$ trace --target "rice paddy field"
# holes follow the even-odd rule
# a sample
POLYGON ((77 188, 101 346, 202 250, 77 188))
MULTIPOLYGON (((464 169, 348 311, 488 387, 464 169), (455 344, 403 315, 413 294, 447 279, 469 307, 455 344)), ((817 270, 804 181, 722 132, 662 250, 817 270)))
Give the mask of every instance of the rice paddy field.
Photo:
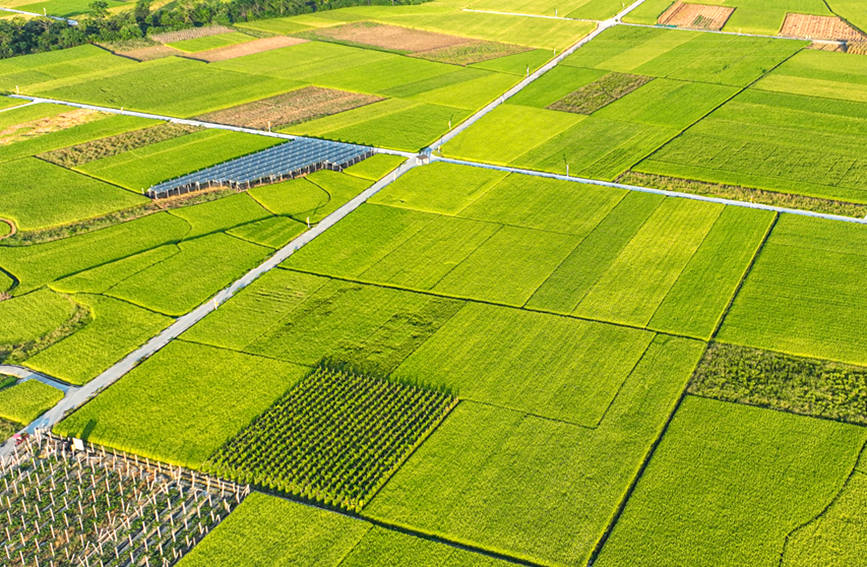
MULTIPOLYGON (((842 0, 718 0, 682 13, 726 15, 720 34, 701 16, 678 29, 659 23, 678 9, 670 1, 644 0, 631 9, 613 0, 435 0, 411 5, 358 6, 154 36, 176 54, 140 62, 92 45, 0 60, 0 90, 54 101, 0 97, 0 441, 0 472, 16 499, 33 476, 5 457, 26 454, 37 425, 86 443, 95 476, 109 459, 167 471, 178 484, 159 488, 156 477, 133 481, 164 494, 172 513, 154 541, 173 538, 171 563, 183 567, 253 565, 619 566, 624 565, 861 565, 867 553, 867 342, 862 323, 867 302, 867 157, 867 58, 854 52, 813 49, 807 38, 775 37, 790 14, 865 22, 865 6, 842 0), (153 185, 264 150, 295 135, 370 146, 373 157, 246 185, 224 181, 167 198, 148 197, 153 185), (184 489, 233 487, 202 528, 203 501, 185 500, 184 489)), ((157 552, 131 538, 111 544, 142 566, 157 552)), ((60 13, 76 14, 77 4, 49 2, 60 13)), ((148 534, 149 516, 126 525, 148 534)), ((14 537, 3 544, 8 558, 19 552, 14 537)))

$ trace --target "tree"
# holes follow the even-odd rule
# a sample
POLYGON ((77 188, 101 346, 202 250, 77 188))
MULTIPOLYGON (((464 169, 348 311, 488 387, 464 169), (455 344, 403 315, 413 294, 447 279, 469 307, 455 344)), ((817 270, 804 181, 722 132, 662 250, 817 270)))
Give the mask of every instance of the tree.
POLYGON ((108 8, 109 6, 107 0, 95 0, 89 4, 90 12, 91 16, 97 19, 105 19, 108 15, 108 8))

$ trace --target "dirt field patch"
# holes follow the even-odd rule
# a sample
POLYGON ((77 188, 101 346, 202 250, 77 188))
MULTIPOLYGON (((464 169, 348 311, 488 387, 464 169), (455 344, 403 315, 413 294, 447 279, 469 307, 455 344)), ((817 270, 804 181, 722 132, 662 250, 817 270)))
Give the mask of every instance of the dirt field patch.
POLYGON ((231 32, 235 30, 224 26, 216 25, 210 25, 175 31, 156 34, 149 37, 153 40, 162 43, 172 43, 180 41, 201 38, 231 32))
POLYGON ((852 27, 840 18, 833 16, 819 16, 788 13, 779 34, 786 36, 813 39, 844 40, 863 40, 867 37, 858 30, 852 27))
POLYGON ((273 36, 275 37, 262 38, 234 45, 226 46, 206 51, 196 53, 194 58, 209 62, 221 61, 290 46, 306 42, 306 39, 284 36, 273 36))
POLYGON ((95 160, 115 155, 191 133, 201 129, 197 127, 177 124, 167 123, 86 142, 72 146, 43 153, 38 157, 65 167, 76 167, 95 160))
POLYGON ((383 100, 382 97, 319 87, 310 86, 272 97, 203 115, 199 119, 225 124, 263 129, 270 127, 274 129, 334 114, 383 100))
POLYGON ((155 45, 120 51, 113 51, 118 55, 128 57, 140 61, 148 61, 175 55, 181 55, 183 52, 165 45, 155 45))
POLYGON ((846 43, 845 52, 852 54, 867 55, 867 38, 863 39, 863 40, 849 41, 846 43))
POLYGON ((464 45, 476 41, 468 38, 419 30, 397 26, 367 22, 358 22, 338 26, 313 30, 298 35, 302 37, 330 40, 359 45, 363 45, 401 52, 413 53, 464 45))
POLYGON ((16 124, 0 131, 0 146, 6 145, 58 131, 94 121, 108 115, 100 112, 86 109, 76 109, 67 112, 22 123, 16 124))
POLYGON ((583 114, 590 114, 619 99, 654 79, 646 76, 612 72, 597 80, 571 93, 565 97, 548 106, 547 109, 583 114))
POLYGON ((472 40, 468 43, 413 53, 413 56, 440 62, 462 65, 468 65, 528 51, 531 49, 522 46, 486 41, 478 41, 472 40))
POLYGON ((731 7, 676 2, 658 18, 658 24, 687 28, 698 29, 721 30, 735 9, 731 7))

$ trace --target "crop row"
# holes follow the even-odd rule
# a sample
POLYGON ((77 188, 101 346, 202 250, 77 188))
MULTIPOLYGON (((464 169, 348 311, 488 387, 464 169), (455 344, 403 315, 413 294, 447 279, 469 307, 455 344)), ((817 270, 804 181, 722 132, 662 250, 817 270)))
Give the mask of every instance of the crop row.
POLYGON ((344 508, 359 510, 431 428, 442 420, 455 403, 455 398, 448 393, 339 369, 321 366, 288 392, 249 426, 212 456, 207 466, 216 475, 294 494, 344 508))

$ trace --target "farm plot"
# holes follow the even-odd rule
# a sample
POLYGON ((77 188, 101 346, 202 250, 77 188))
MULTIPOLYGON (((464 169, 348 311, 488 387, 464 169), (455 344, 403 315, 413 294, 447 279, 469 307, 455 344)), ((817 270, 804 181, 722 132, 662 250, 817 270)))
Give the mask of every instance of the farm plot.
POLYGON ((14 246, 0 247, 0 265, 17 277, 20 282, 15 293, 23 293, 37 288, 53 280, 144 251, 182 238, 190 229, 189 223, 177 217, 164 213, 158 213, 117 225, 64 239, 26 246, 14 246))
POLYGON ((98 295, 76 294, 75 299, 90 309, 93 317, 84 327, 27 359, 26 366, 74 384, 84 384, 145 342, 171 323, 171 318, 137 307, 126 302, 98 295))
POLYGON ((91 449, 81 452, 70 452, 67 440, 41 435, 20 449, 10 462, 4 462, 0 471, 4 481, 4 504, 2 508, 9 521, 4 525, 9 534, 3 544, 8 567, 23 567, 29 565, 94 563, 103 565, 168 564, 176 562, 229 513, 250 492, 247 488, 205 477, 191 477, 173 469, 91 449))
POLYGON ((267 274, 185 334, 185 339, 268 356, 312 366, 325 357, 349 362, 358 367, 388 373, 431 335, 462 307, 461 302, 385 288, 341 282, 295 272, 277 270, 267 274))
POLYGON ((68 49, 56 50, 19 57, 9 58, 0 61, 0 89, 6 92, 12 92, 18 87, 22 92, 53 81, 68 78, 75 80, 81 77, 92 77, 135 67, 136 63, 128 59, 114 56, 105 50, 93 45, 85 45, 68 49))
POLYGON ((202 130, 92 161, 79 166, 80 170, 94 176, 129 188, 136 191, 142 191, 157 183, 246 154, 261 150, 272 146, 282 141, 277 139, 229 131, 213 130, 202 130))
POLYGON ((634 167, 637 172, 712 183, 719 183, 762 189, 783 194, 797 194, 815 198, 852 203, 867 203, 864 187, 867 164, 857 142, 867 131, 867 121, 864 117, 867 103, 845 101, 755 90, 747 90, 634 167))
POLYGON ((178 316, 188 312, 263 260, 270 253, 267 248, 219 233, 181 242, 179 253, 151 266, 120 282, 108 291, 109 295, 164 314, 178 316))
POLYGON ((787 534, 819 514, 841 488, 867 436, 865 428, 779 412, 687 396, 628 502, 596 564, 607 565, 656 565, 663 563, 698 565, 778 565, 787 534))
POLYGON ((366 515, 503 552, 536 562, 575 565, 584 564, 654 438, 658 435, 704 346, 696 341, 657 337, 633 372, 629 376, 598 428, 588 429, 483 404, 461 402, 437 431, 418 449, 365 509, 366 515))
POLYGON ((29 91, 50 97, 185 117, 201 114, 283 92, 297 86, 298 82, 249 73, 224 70, 202 62, 173 57, 134 64, 136 69, 121 68, 114 72, 102 72, 101 76, 83 80, 75 78, 41 84, 29 91), (185 97, 175 96, 179 88, 183 89, 185 97))
POLYGON ((788 13, 779 34, 786 36, 813 39, 844 40, 866 40, 867 36, 860 31, 852 27, 839 17, 833 16, 814 16, 802 14, 788 13))
POLYGON ((243 43, 233 44, 197 52, 194 58, 210 62, 222 61, 295 45, 305 42, 303 39, 285 36, 275 36, 249 40, 245 40, 243 43))
POLYGON ((653 79, 649 77, 612 72, 593 82, 569 94, 563 98, 549 105, 549 109, 588 115, 632 92, 653 79))
POLYGON ((145 198, 111 185, 85 176, 35 158, 25 158, 0 164, 0 176, 4 181, 0 191, 0 216, 12 220, 20 230, 25 231, 50 227, 99 216, 146 202, 145 198))
POLYGON ((423 381, 446 385, 460 394, 461 398, 508 408, 587 427, 596 427, 603 418, 621 385, 644 354, 653 337, 653 333, 543 314, 478 304, 468 304, 417 350, 411 354, 395 372, 396 376, 414 377, 423 381), (544 345, 559 345, 555 352, 548 351, 544 345))
POLYGON ((325 363, 315 369, 210 458, 205 468, 220 477, 241 480, 348 510, 360 511, 405 459, 445 417, 457 401, 450 393, 361 373, 334 363, 325 363), (310 460, 310 455, 321 456, 310 460))
POLYGON ((30 423, 45 411, 52 407, 63 398, 63 394, 60 390, 35 380, 28 380, 11 386, 0 389, 0 418, 21 425, 25 425, 30 423))
POLYGON ((304 505, 259 493, 253 493, 215 530, 181 560, 179 567, 228 567, 240 564, 252 567, 288 566, 355 567, 384 563, 399 565, 422 564, 428 561, 446 567, 459 567, 470 565, 477 567, 494 567, 505 563, 469 551, 372 525, 367 521, 304 505))
POLYGON ((694 4, 677 1, 658 18, 658 23, 662 25, 698 29, 721 30, 735 9, 731 7, 706 5, 702 4, 694 4))
POLYGON ((268 358, 257 357, 224 349, 176 341, 166 347, 55 427, 56 432, 175 464, 198 468, 221 446, 269 406, 306 373, 306 368, 268 358))
POLYGON ((809 523, 792 532, 782 554, 781 566, 787 567, 812 565, 818 562, 824 565, 839 567, 856 564, 867 552, 867 547, 860 536, 867 527, 867 517, 864 512, 867 507, 867 474, 860 472, 854 472, 827 511, 817 516, 809 523))
POLYGON ((168 46, 183 52, 196 54, 196 53, 224 47, 233 46, 253 40, 254 37, 238 31, 233 31, 229 30, 224 32, 211 35, 196 37, 170 42, 163 42, 168 46))
POLYGON ((757 83, 756 88, 777 92, 819 97, 823 99, 838 99, 863 103, 867 103, 867 72, 864 68, 862 57, 841 53, 823 52, 806 49, 787 61, 757 83))
POLYGON ((604 20, 614 15, 623 8, 623 4, 610 0, 572 0, 564 3, 551 0, 508 0, 504 1, 484 0, 475 0, 469 5, 475 9, 481 9, 553 16, 557 15, 566 17, 604 20))
POLYGON ((371 22, 356 22, 332 27, 319 28, 306 32, 302 32, 302 36, 354 45, 365 46, 408 54, 425 59, 462 65, 472 64, 527 51, 526 47, 479 40, 475 39, 371 22))
POLYGON ((864 303, 864 270, 867 263, 865 235, 860 226, 785 215, 780 220, 762 250, 723 324, 718 339, 727 342, 785 352, 793 355, 827 359, 863 365, 867 363, 867 340, 861 330, 860 312, 864 303))
POLYGON ((46 289, 42 289, 0 301, 0 316, 4 323, 0 333, 0 360, 17 361, 51 344, 67 335, 86 322, 89 316, 88 310, 68 296, 58 294, 46 289))
POLYGON ((332 115, 383 100, 383 98, 371 95, 310 86, 287 93, 204 115, 198 118, 208 121, 260 129, 272 128, 278 129, 305 121, 332 115))
POLYGON ((863 425, 867 425, 867 368, 789 356, 779 353, 713 342, 709 347, 695 373, 689 387, 689 392, 701 396, 765 407, 863 425))

